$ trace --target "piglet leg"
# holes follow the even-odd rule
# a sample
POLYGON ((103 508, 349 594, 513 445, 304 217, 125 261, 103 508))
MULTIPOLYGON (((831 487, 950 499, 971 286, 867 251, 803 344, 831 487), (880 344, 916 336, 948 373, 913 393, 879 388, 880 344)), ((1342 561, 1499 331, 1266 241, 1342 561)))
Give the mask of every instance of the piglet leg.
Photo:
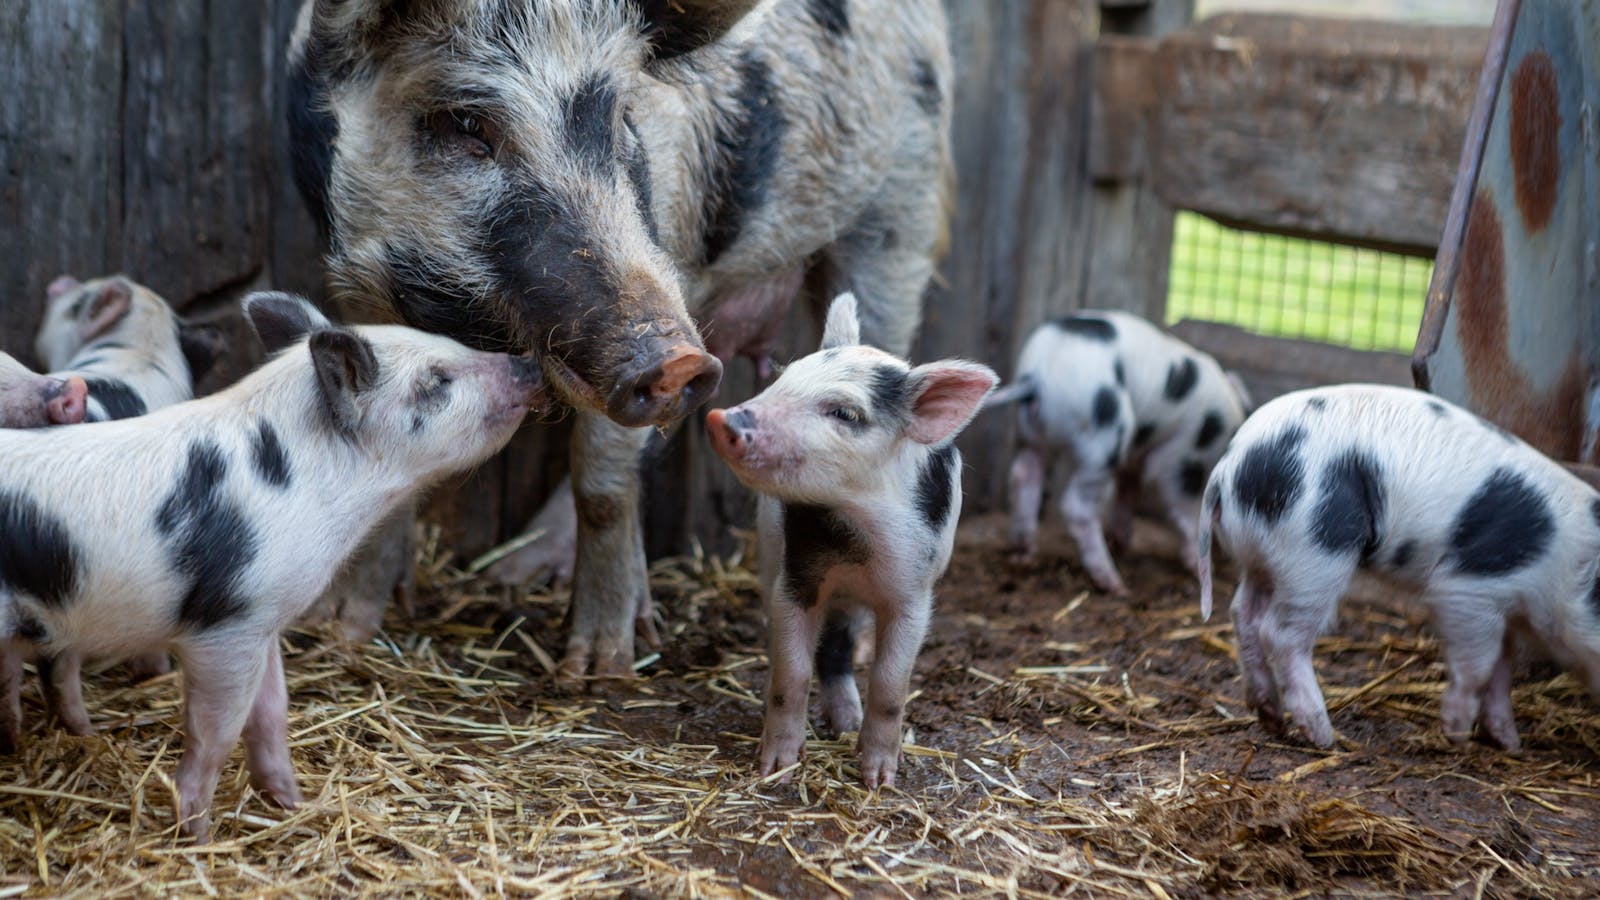
POLYGON ((829 613, 824 621, 816 655, 816 669, 821 692, 824 726, 835 736, 845 732, 858 730, 862 722, 862 708, 853 670, 855 646, 851 614, 842 610, 834 610, 829 613))
MULTIPOLYGON (((1445 736, 1454 743, 1460 744, 1470 740, 1483 708, 1482 700, 1495 678, 1504 653, 1504 617, 1491 610, 1493 606, 1466 595, 1456 595, 1438 606, 1434 619, 1443 640, 1446 665, 1449 672, 1449 682, 1441 698, 1441 715, 1445 736)), ((1509 707, 1509 660, 1505 675, 1507 699, 1504 704, 1509 707)), ((1511 743, 1517 743, 1513 721, 1511 743)), ((1491 732, 1491 737, 1503 744, 1502 737, 1491 732)))
POLYGON ((518 587, 546 579, 559 586, 571 581, 576 552, 578 523, 571 480, 567 478, 562 480, 541 509, 525 529, 524 533, 536 533, 540 536, 491 565, 485 573, 500 584, 518 587))
POLYGON ((287 744, 287 693, 281 651, 275 640, 267 658, 266 670, 243 730, 247 762, 251 775, 251 785, 285 809, 292 809, 301 802, 301 794, 296 781, 287 744))
POLYGON ((12 640, 0 640, 0 753, 10 755, 20 750, 22 717, 20 701, 24 656, 12 640))
POLYGON ((893 786, 899 760, 904 712, 913 667, 931 618, 932 594, 924 591, 877 607, 876 657, 869 675, 867 707, 858 742, 863 780, 867 788, 893 786))
POLYGON ((269 651, 274 652, 274 636, 236 632, 207 634, 204 639, 181 648, 185 693, 185 748, 176 773, 181 827, 185 833, 202 843, 209 839, 210 823, 209 811, 222 768, 241 735, 268 666, 269 651))
POLYGON ((1037 552, 1037 536, 1044 485, 1044 464, 1040 451, 1025 444, 1020 446, 1011 464, 1009 476, 1010 500, 1010 557, 1017 562, 1029 562, 1037 552))
POLYGON ((1260 630, 1265 612, 1271 602, 1271 593, 1260 584, 1256 576, 1246 573, 1239 583, 1231 607, 1239 664, 1245 687, 1246 705, 1256 714, 1261 725, 1276 735, 1284 732, 1284 722, 1277 689, 1261 644, 1260 630))
POLYGON ((804 744, 809 691, 813 672, 813 655, 818 645, 822 619, 822 603, 813 602, 809 607, 800 605, 784 579, 780 579, 768 605, 768 651, 770 667, 763 732, 759 749, 760 772, 764 777, 798 762, 804 744))
POLYGON ((37 663, 47 706, 68 733, 79 736, 94 735, 94 729, 87 714, 82 697, 81 670, 82 656, 69 650, 50 659, 42 659, 37 663))
POLYGON ((1101 590, 1114 595, 1125 595, 1128 591, 1111 558, 1102 529, 1101 515, 1110 489, 1110 479, 1105 471, 1084 466, 1075 472, 1061 499, 1061 510, 1069 532, 1078 546, 1084 567, 1095 585, 1101 590))
POLYGON ((1495 664, 1482 696, 1484 728, 1490 738, 1505 751, 1514 753, 1520 750, 1520 739, 1517 730, 1511 696, 1512 674, 1512 648, 1508 641, 1495 664))
POLYGON ((1266 659, 1281 690, 1284 708, 1293 718, 1295 729, 1307 740, 1319 747, 1331 747, 1335 735, 1315 673, 1313 661, 1313 646, 1323 622, 1348 583, 1348 577, 1331 586, 1293 593, 1280 588, 1261 623, 1260 638, 1266 659))

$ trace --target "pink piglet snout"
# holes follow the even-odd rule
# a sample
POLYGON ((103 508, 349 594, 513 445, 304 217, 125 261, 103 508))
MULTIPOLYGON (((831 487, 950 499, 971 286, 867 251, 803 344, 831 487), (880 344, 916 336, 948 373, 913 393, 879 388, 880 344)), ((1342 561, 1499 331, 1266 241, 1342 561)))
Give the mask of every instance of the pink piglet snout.
POLYGON ((731 462, 743 459, 750 449, 757 422, 754 412, 738 407, 731 409, 715 409, 707 414, 706 426, 716 452, 724 459, 731 462))

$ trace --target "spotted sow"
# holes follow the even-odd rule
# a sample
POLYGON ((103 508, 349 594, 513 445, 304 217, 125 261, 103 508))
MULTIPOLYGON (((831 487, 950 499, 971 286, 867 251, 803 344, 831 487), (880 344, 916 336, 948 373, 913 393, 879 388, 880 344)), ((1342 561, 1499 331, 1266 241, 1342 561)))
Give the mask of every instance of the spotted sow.
POLYGON ((1202 615, 1211 612, 1210 543, 1213 532, 1239 565, 1240 581, 1231 605, 1248 704, 1267 728, 1283 730, 1287 713, 1296 732, 1317 745, 1329 746, 1335 737, 1312 666, 1312 643, 1333 621, 1338 603, 1358 569, 1420 594, 1443 642, 1451 680, 1441 701, 1444 730, 1453 741, 1465 741, 1479 724, 1489 738, 1510 751, 1520 746, 1509 693, 1515 650, 1530 646, 1576 671, 1596 695, 1600 688, 1600 494, 1532 448, 1469 412, 1420 392, 1391 387, 1346 385, 1287 394, 1265 405, 1243 425, 1206 485, 1199 527, 1202 615))
POLYGON ((762 586, 769 623, 770 677, 759 756, 763 775, 785 769, 798 760, 805 736, 808 693, 814 672, 820 678, 825 723, 834 733, 858 729, 863 779, 870 788, 894 783, 909 679, 931 615, 933 586, 949 563, 961 501, 959 452, 952 443, 998 380, 988 367, 949 359, 914 367, 891 354, 860 344, 854 296, 845 293, 830 308, 821 350, 791 364, 772 386, 748 402, 706 417, 714 449, 745 484, 761 494, 758 518, 762 586), (875 621, 875 652, 864 713, 851 668, 857 618, 866 612, 875 621))
POLYGON ((0 641, 6 648, 3 684, 14 730, 23 655, 109 657, 171 650, 183 664, 185 708, 185 749, 175 777, 183 829, 199 839, 208 835, 210 802, 223 764, 243 733, 252 784, 282 806, 300 800, 286 743, 286 689, 276 635, 311 604, 366 533, 402 500, 429 481, 477 463, 506 443, 543 385, 529 360, 473 350, 445 338, 397 327, 336 328, 301 299, 260 293, 246 300, 246 315, 275 358, 224 393, 90 428, 0 432, 0 641))

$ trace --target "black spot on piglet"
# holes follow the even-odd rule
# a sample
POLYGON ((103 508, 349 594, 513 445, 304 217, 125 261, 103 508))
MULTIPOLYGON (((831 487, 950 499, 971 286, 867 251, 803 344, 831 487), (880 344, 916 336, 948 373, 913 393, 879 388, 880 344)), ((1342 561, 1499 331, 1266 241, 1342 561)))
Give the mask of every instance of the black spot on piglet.
POLYGON ((819 601, 822 582, 833 567, 844 564, 864 564, 870 556, 870 548, 851 525, 830 508, 808 504, 785 504, 783 508, 784 568, 796 601, 808 609, 819 601))
POLYGON ((1196 450, 1204 450, 1210 447, 1222 433, 1224 426, 1222 415, 1215 411, 1209 411, 1204 417, 1199 431, 1196 438, 1195 446, 1196 450))
POLYGON ((1173 402, 1181 401, 1194 389, 1198 380, 1198 367, 1194 359, 1186 356, 1179 362, 1172 365, 1169 370, 1164 388, 1164 397, 1173 402))
POLYGON ((240 592, 239 581, 244 569, 253 561, 258 551, 256 535, 235 503, 230 502, 220 491, 227 475, 227 462, 219 447, 210 442, 196 441, 190 445, 184 473, 157 511, 156 526, 169 540, 170 565, 190 582, 178 612, 178 623, 199 627, 214 626, 245 611, 248 601, 240 592))
POLYGON ((1093 424, 1098 428, 1106 428, 1115 422, 1119 411, 1118 399, 1115 390, 1109 386, 1102 385, 1096 392, 1093 398, 1091 412, 1093 424))
POLYGON ((144 400, 137 392, 124 382, 117 379, 98 377, 84 377, 90 399, 99 402, 111 419, 115 420, 143 416, 147 411, 147 406, 144 400))
POLYGON ((1495 470, 1463 507, 1455 523, 1451 543, 1456 570, 1469 575, 1494 576, 1507 574, 1532 562, 1545 551, 1554 533, 1554 520, 1548 504, 1540 493, 1516 471, 1507 466, 1495 470))
POLYGON ((1297 450, 1307 435, 1301 427, 1289 427, 1271 439, 1259 442, 1247 451, 1237 470, 1234 487, 1239 503, 1248 511, 1254 512, 1269 524, 1275 523, 1293 504, 1299 495, 1304 477, 1304 464, 1297 450))
POLYGON ((288 486, 290 481, 290 470, 287 454, 273 426, 265 421, 261 421, 252 440, 252 460, 255 470, 264 482, 274 487, 283 488, 288 486))
POLYGON ((951 506, 952 494, 952 468, 957 458, 957 453, 954 444, 947 444, 929 453, 919 473, 915 496, 916 506, 930 526, 937 530, 945 524, 951 506))
POLYGON ((1367 453, 1351 450, 1335 458, 1323 472, 1320 499, 1314 511, 1311 526, 1312 536, 1319 545, 1330 552, 1342 554, 1357 551, 1363 561, 1370 559, 1380 542, 1385 505, 1382 474, 1376 461, 1367 453))
POLYGON ((1205 463, 1201 460, 1193 458, 1185 458, 1182 463, 1180 470, 1180 487, 1183 493, 1191 497, 1200 497, 1205 487, 1208 473, 1205 463))
POLYGON ((1102 318, 1091 316, 1070 316, 1053 320, 1052 324, 1059 329, 1083 338, 1105 343, 1109 343, 1115 340, 1117 333, 1112 323, 1102 318))
POLYGON ((79 586, 79 554, 63 523, 43 510, 31 499, 10 491, 0 491, 0 589, 33 598, 47 606, 60 607, 73 597, 79 586))
POLYGON ((823 682, 849 677, 853 674, 854 641, 849 613, 839 610, 829 611, 824 621, 815 657, 816 670, 818 679, 823 682))

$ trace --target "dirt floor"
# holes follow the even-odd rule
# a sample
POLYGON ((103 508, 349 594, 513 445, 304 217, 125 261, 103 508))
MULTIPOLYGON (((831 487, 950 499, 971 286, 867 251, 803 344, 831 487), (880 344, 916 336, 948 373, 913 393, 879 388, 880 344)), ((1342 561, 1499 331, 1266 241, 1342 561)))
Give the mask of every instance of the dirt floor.
POLYGON ((752 766, 765 673, 759 603, 748 570, 705 558, 664 562, 653 573, 670 635, 662 654, 644 659, 637 684, 561 686, 550 677, 564 596, 491 591, 426 553, 421 611, 411 620, 392 610, 386 635, 365 647, 342 646, 326 628, 289 636, 290 731, 306 806, 290 814, 270 807, 247 787, 235 754, 218 795, 215 843, 199 849, 173 836, 169 778, 180 745, 175 677, 128 689, 108 673, 86 688, 100 735, 71 739, 43 722, 36 690, 24 697, 32 726, 23 755, 0 763, 0 895, 201 893, 716 896, 741 893, 780 896, 980 894, 1117 896, 1298 895, 1600 896, 1600 719, 1567 676, 1535 669, 1519 672, 1517 710, 1527 749, 1513 757, 1481 744, 1456 749, 1441 737, 1436 713, 1444 675, 1434 642, 1416 616, 1394 602, 1360 597, 1344 605, 1338 630, 1319 645, 1318 666, 1342 741, 1331 753, 1271 738, 1246 714, 1225 615, 1200 623, 1194 582, 1172 559, 1172 536, 1146 523, 1119 562, 1134 596, 1122 601, 1091 591, 1058 532, 1046 531, 1041 562, 1019 569, 1002 562, 999 520, 986 516, 966 523, 915 678, 908 747, 895 791, 863 792, 848 741, 813 741, 792 785, 754 778, 752 766))

